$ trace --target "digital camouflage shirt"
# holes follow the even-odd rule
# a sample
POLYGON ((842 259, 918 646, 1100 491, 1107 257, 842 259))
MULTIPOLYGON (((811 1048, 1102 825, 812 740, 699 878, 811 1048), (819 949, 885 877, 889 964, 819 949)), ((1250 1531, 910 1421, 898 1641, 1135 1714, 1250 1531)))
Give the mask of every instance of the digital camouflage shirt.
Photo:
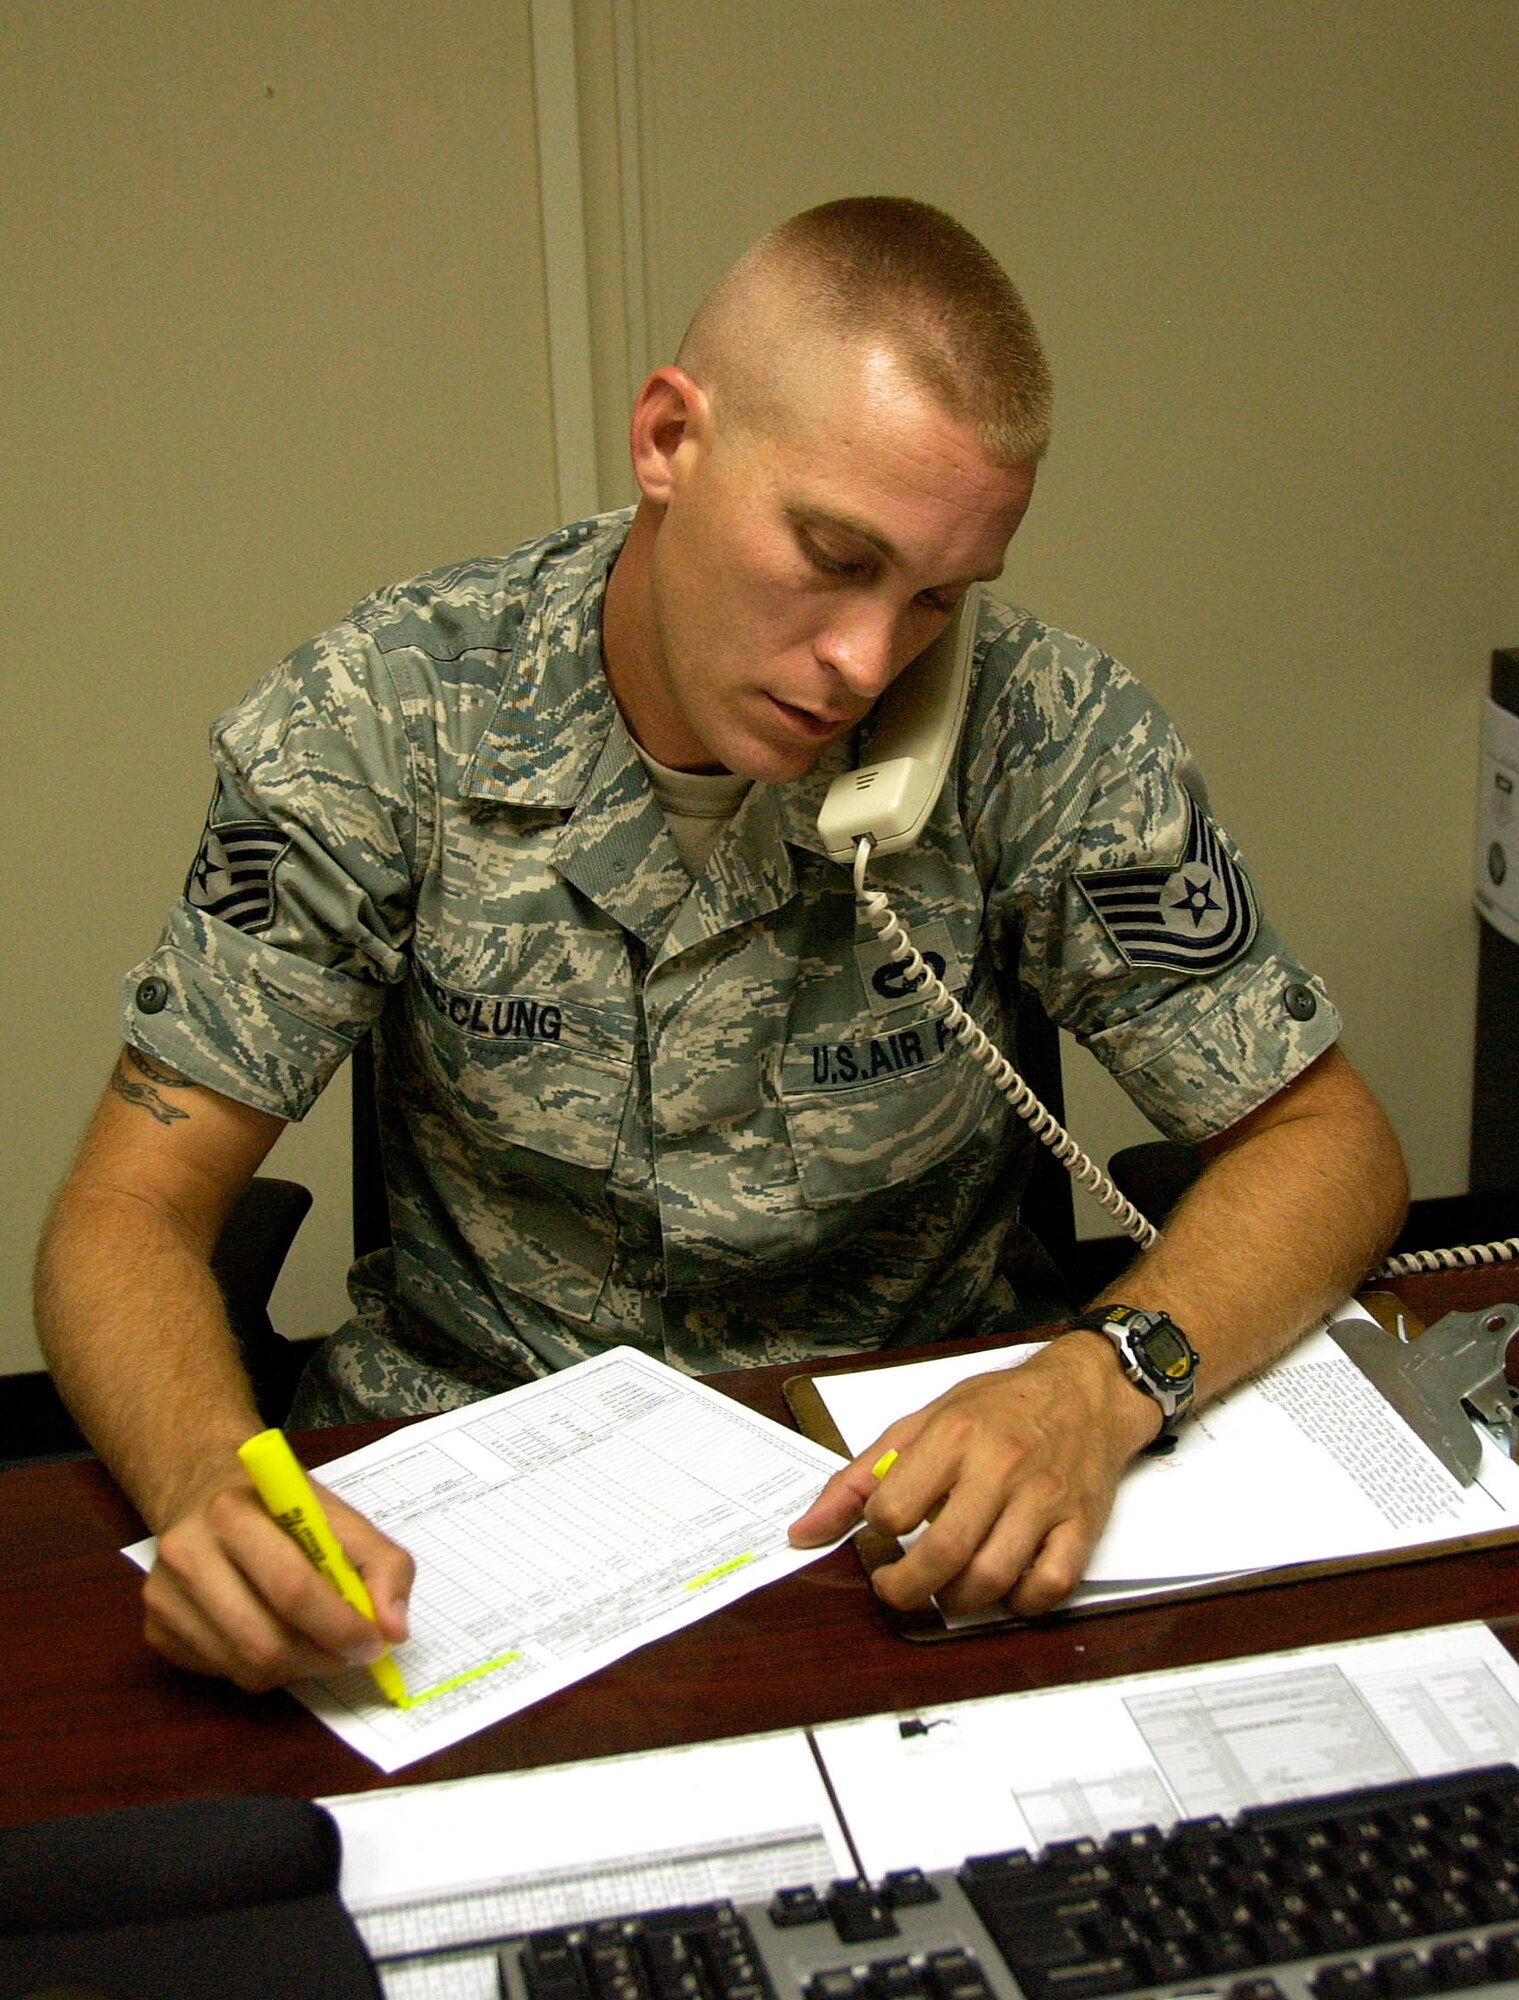
MULTIPOLYGON (((814 821, 829 779, 869 752, 869 724, 796 783, 753 786, 695 881, 686 873, 607 685, 599 654, 603 587, 630 518, 620 513, 381 592, 280 666, 212 731, 218 784, 202 846, 159 946, 126 983, 126 1038, 199 1083, 285 1119, 300 1119, 361 1036, 374 1031, 393 1248, 355 1267, 355 1318, 320 1349, 294 1420, 438 1410, 624 1342, 696 1372, 1010 1325, 1019 1308, 1018 1202, 1033 1142, 977 1065, 944 1033, 858 914, 849 872, 824 856, 814 821)), ((1102 1061, 1163 1133, 1195 1139, 1226 1128, 1289 1081, 1336 1038, 1335 1010, 1259 916, 1239 859, 1187 790, 1185 750, 1164 715, 1124 669, 1089 645, 986 599, 967 724, 949 781, 919 845, 871 866, 878 887, 970 1014, 1008 1053, 1019 981, 1102 1061)))

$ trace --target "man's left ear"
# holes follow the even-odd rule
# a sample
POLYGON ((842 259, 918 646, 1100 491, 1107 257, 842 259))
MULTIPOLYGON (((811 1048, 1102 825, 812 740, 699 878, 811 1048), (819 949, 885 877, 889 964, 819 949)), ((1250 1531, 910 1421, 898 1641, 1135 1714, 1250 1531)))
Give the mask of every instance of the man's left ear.
POLYGON ((635 404, 630 427, 630 444, 633 469, 642 497, 655 504, 666 506, 680 483, 687 466, 700 448, 711 416, 708 396, 683 369, 670 365, 657 370, 646 380, 635 404))

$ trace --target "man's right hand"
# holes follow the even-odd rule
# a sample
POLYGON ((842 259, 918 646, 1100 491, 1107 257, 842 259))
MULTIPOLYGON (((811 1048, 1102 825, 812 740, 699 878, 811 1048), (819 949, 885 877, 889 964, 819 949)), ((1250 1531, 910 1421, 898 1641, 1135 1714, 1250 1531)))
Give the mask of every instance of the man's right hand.
POLYGON ((411 1557, 332 1493, 317 1488, 332 1530, 362 1578, 376 1611, 373 1624, 348 1604, 270 1516, 240 1468, 235 1466, 226 1479, 198 1497, 159 1534, 157 1560, 144 1586, 145 1636, 171 1663, 194 1672, 225 1677, 247 1692, 261 1692, 301 1678, 330 1678, 371 1662, 408 1635, 407 1601, 415 1569, 411 1557))

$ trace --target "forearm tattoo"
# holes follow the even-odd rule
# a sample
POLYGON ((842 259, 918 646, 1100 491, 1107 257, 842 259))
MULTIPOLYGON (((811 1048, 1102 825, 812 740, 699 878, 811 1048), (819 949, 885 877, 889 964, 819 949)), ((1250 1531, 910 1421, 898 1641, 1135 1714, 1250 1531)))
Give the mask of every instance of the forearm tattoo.
POLYGON ((162 1095, 163 1091, 186 1090, 196 1088, 192 1082, 153 1058, 133 1048, 126 1048, 111 1078, 111 1089, 127 1103, 140 1106, 162 1125, 189 1118, 189 1112, 170 1102, 162 1095))

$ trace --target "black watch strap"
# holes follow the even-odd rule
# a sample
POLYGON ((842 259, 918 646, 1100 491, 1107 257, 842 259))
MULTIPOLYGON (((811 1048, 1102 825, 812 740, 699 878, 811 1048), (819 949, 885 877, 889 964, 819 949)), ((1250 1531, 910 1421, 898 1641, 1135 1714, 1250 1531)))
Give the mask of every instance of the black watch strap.
POLYGON ((1110 1340, 1130 1381, 1155 1402, 1162 1412, 1162 1428, 1148 1449, 1159 1454, 1172 1449, 1175 1435, 1192 1408, 1198 1362, 1196 1351, 1178 1325, 1162 1312, 1112 1303, 1090 1309, 1073 1321, 1073 1327, 1100 1333, 1110 1340))

